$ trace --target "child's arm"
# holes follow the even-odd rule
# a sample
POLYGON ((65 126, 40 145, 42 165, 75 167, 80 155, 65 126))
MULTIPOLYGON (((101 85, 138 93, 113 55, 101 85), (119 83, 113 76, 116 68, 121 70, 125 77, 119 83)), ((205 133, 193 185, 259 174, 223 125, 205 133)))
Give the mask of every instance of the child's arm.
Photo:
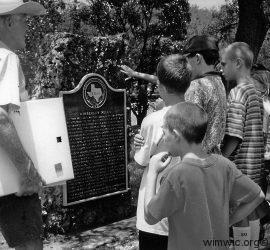
POLYGON ((244 130, 246 118, 246 105, 243 101, 241 97, 243 96, 242 90, 240 90, 235 88, 230 91, 230 93, 228 97, 228 107, 226 120, 225 135, 223 142, 223 146, 221 150, 223 155, 226 157, 229 157, 236 150, 238 146, 242 141, 244 137, 244 130))
POLYGON ((147 167, 149 164, 150 159, 153 154, 155 154, 157 145, 160 140, 162 132, 161 128, 154 122, 153 121, 151 114, 144 118, 142 122, 141 127, 139 134, 136 134, 134 138, 134 144, 136 152, 135 151, 134 159, 138 166, 147 167), (140 137, 143 139, 140 146, 136 146, 136 137, 140 137))
POLYGON ((231 173, 229 174, 231 181, 230 199, 229 200, 230 204, 235 204, 238 206, 234 209, 234 213, 230 215, 229 222, 231 224, 238 222, 247 217, 264 199, 264 195, 259 185, 257 184, 244 174, 238 169, 237 169, 236 165, 231 162, 231 173))
POLYGON ((264 199, 265 197, 264 193, 261 191, 257 197, 255 199, 248 203, 242 204, 240 204, 232 215, 230 216, 229 221, 230 226, 242 220, 248 216, 264 199))
POLYGON ((148 205, 151 200, 156 194, 156 186, 157 178, 158 174, 166 168, 169 164, 172 158, 173 157, 169 156, 167 152, 162 152, 158 154, 153 156, 150 161, 149 165, 149 169, 147 175, 147 179, 145 193, 145 200, 144 204, 145 218, 146 222, 151 225, 156 224, 159 220, 152 216, 148 208, 148 205))
POLYGON ((129 67, 125 65, 121 65, 120 67, 121 69, 120 71, 125 74, 130 78, 132 77, 148 81, 149 82, 156 84, 157 82, 157 77, 154 75, 152 75, 148 74, 135 71, 129 67))
POLYGON ((223 156, 227 158, 236 150, 237 146, 241 143, 241 139, 237 137, 227 135, 226 134, 224 138, 223 147, 221 149, 223 156))

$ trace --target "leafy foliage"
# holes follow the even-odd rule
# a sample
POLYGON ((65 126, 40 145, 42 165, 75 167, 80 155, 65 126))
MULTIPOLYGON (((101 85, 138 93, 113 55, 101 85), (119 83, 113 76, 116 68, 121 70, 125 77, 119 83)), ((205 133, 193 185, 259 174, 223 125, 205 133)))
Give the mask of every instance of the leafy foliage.
POLYGON ((218 10, 213 10, 212 15, 213 19, 208 27, 207 26, 206 33, 215 36, 226 45, 233 42, 235 38, 235 35, 238 23, 238 12, 239 12, 237 0, 226 0, 225 4, 221 6, 222 7, 218 10))
MULTIPOLYGON (((61 90, 69 89, 77 84, 82 76, 87 72, 96 72, 101 74, 105 77, 114 85, 126 87, 118 72, 117 64, 126 64, 137 70, 146 72, 153 73, 159 60, 162 55, 178 52, 181 48, 181 42, 186 36, 186 26, 190 16, 187 0, 161 1, 153 0, 149 1, 137 0, 106 1, 96 0, 89 1, 88 5, 80 6, 76 3, 67 4, 61 0, 49 1, 37 0, 47 8, 48 16, 29 18, 28 51, 22 54, 23 64, 29 80, 28 88, 34 97, 47 97, 56 95, 61 90), (78 43, 79 47, 72 50, 72 45, 78 43), (34 52, 40 46, 39 53, 34 52), (78 36, 71 39, 74 34, 78 36), (65 53, 58 52, 63 49, 65 53)), ((153 91, 154 85, 149 92, 145 81, 126 85, 129 93, 133 93, 131 109, 140 123, 146 114, 148 103, 147 98, 153 91), (138 97, 136 93, 140 93, 142 98, 138 97)))
MULTIPOLYGON (((121 61, 136 70, 145 72, 151 74, 155 72, 156 66, 162 54, 179 52, 179 42, 186 38, 186 26, 190 19, 189 11, 189 6, 186 0, 169 0, 163 1, 153 0, 149 1, 143 0, 125 0, 117 1, 111 0, 105 1, 97 0, 93 0, 89 6, 91 23, 101 35, 113 35, 122 33, 127 40, 127 57, 121 61)), ((129 92, 134 96, 130 98, 132 104, 131 105, 132 110, 140 124, 146 113, 148 106, 147 97, 151 96, 152 91, 148 91, 146 82, 138 81, 129 85, 129 92)))
POLYGON ((214 13, 218 10, 210 9, 205 9, 207 8, 202 9, 198 7, 200 6, 195 5, 194 5, 190 7, 191 19, 187 27, 187 34, 188 38, 190 38, 195 35, 199 35, 208 34, 208 29, 210 25, 214 22, 214 16, 213 18, 214 13))
POLYGON ((49 34, 44 37, 44 41, 39 50, 40 57, 38 67, 33 81, 35 84, 33 91, 33 96, 39 98, 58 96, 60 90, 61 91, 70 90, 76 87, 82 77, 88 73, 94 72, 102 75, 108 80, 112 87, 117 88, 123 88, 124 86, 123 79, 119 75, 119 70, 117 65, 121 62, 121 58, 125 57, 125 52, 126 42, 121 36, 107 37, 93 37, 91 40, 83 36, 66 33, 58 33, 56 34, 49 34))

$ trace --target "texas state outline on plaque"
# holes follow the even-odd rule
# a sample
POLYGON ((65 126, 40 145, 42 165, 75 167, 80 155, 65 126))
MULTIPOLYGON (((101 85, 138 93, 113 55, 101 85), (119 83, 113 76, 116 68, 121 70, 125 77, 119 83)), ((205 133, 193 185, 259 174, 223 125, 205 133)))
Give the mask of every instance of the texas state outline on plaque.
POLYGON ((94 97, 97 103, 98 101, 99 103, 99 100, 102 95, 102 90, 101 88, 97 88, 96 89, 95 84, 91 84, 91 91, 86 93, 90 96, 88 97, 94 97))

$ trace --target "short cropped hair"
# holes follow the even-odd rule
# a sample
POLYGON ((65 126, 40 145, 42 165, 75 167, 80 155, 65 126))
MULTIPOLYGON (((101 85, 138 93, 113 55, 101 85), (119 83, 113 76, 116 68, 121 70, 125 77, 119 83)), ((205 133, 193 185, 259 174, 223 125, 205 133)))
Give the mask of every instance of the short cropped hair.
POLYGON ((236 42, 229 45, 226 50, 228 51, 229 58, 232 60, 235 59, 240 58, 243 60, 246 67, 246 68, 251 69, 253 64, 254 56, 254 55, 248 44, 243 42, 236 42))
POLYGON ((219 62, 219 58, 220 56, 218 51, 214 50, 211 50, 207 51, 202 51, 198 53, 202 55, 204 59, 206 64, 209 65, 215 65, 219 62))
POLYGON ((172 133, 174 129, 181 133, 186 140, 190 143, 195 143, 197 144, 202 142, 204 138, 207 129, 208 119, 207 113, 197 104, 189 102, 180 102, 169 109, 165 115, 164 120, 164 127, 168 129, 172 133))
POLYGON ((169 92, 174 92, 182 94, 184 94, 188 88, 190 84, 191 78, 191 72, 187 67, 187 62, 185 57, 179 54, 174 54, 166 57, 163 57, 158 64, 157 69, 157 75, 159 82, 167 88, 169 92))

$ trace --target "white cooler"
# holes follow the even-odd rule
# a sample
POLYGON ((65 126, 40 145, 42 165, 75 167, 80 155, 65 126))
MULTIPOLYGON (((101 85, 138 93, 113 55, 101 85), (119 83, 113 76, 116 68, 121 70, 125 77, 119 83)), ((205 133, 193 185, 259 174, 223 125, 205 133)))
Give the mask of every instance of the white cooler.
MULTIPOLYGON (((35 166, 47 185, 57 185, 74 178, 70 149, 67 130, 62 97, 59 98, 42 99, 23 102, 22 101, 20 111, 10 112, 10 118, 12 119, 22 143, 26 151, 32 160, 35 166)), ((18 191, 18 172, 11 162, 0 148, 0 196, 4 196, 18 191)))

